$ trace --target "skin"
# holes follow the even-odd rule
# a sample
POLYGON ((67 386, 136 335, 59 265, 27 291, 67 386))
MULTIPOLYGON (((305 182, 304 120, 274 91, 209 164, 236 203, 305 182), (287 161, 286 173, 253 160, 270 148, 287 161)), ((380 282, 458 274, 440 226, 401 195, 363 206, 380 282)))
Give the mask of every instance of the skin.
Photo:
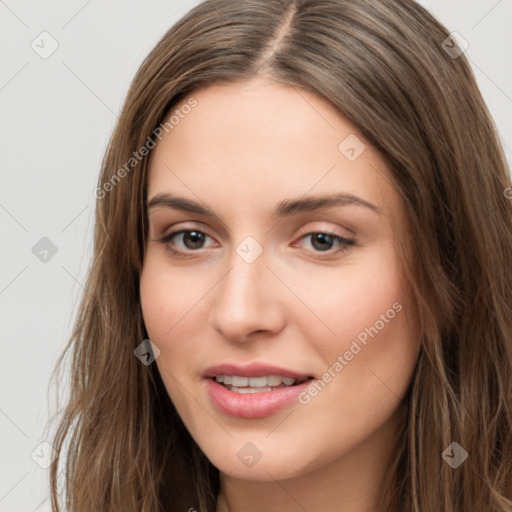
POLYGON ((217 214, 214 218, 161 206, 149 208, 149 234, 141 280, 141 302, 148 335, 161 351, 156 363, 169 394, 189 432, 212 463, 220 470, 221 482, 217 511, 333 511, 365 512, 378 510, 378 489, 393 451, 400 420, 400 402, 410 383, 418 351, 418 339, 409 291, 404 283, 395 242, 397 235, 405 236, 405 215, 382 158, 355 128, 329 102, 310 92, 280 85, 258 76, 250 81, 209 86, 192 94, 198 105, 168 133, 152 152, 148 189, 148 202, 159 193, 169 193, 202 203, 217 214), (244 365, 259 360, 319 378, 347 351, 360 333, 372 326, 396 303, 402 308, 306 405, 297 402, 267 417, 255 419, 234 418, 216 410, 207 393, 202 375, 209 366, 226 362, 244 365), (277 219, 271 212, 280 201, 335 193, 350 193, 376 206, 380 212, 358 205, 333 206, 277 219), (253 263, 246 263, 235 250, 248 235, 254 238, 264 251, 253 263), (351 133, 367 146, 357 159, 351 162, 337 147, 351 133), (184 228, 206 233, 202 247, 179 235, 166 244, 157 241, 167 234, 184 228), (309 233, 331 233, 355 241, 342 249, 335 240, 322 251, 309 233), (247 468, 236 455, 248 441, 257 447, 262 459, 247 468), (171 252, 170 247, 182 253, 181 259, 171 252))

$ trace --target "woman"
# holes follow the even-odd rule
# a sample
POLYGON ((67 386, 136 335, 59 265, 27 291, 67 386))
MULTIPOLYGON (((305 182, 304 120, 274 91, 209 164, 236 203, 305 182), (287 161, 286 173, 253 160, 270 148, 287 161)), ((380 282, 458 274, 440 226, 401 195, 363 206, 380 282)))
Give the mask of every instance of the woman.
POLYGON ((104 160, 98 187, 94 257, 69 350, 73 356, 71 393, 54 442, 60 456, 51 473, 53 509, 58 512, 57 468, 66 466, 66 509, 75 511, 296 511, 506 511, 512 507, 512 267, 512 206, 506 195, 511 184, 497 134, 466 60, 451 34, 413 1, 346 1, 210 0, 200 4, 169 30, 142 64, 131 87, 104 160))

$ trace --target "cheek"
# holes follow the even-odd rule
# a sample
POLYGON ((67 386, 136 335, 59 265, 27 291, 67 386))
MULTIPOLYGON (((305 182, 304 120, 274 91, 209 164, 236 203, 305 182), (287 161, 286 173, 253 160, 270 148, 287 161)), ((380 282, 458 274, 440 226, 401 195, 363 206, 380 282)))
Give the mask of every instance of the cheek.
POLYGON ((183 400, 179 388, 179 383, 182 379, 177 369, 185 367, 182 357, 190 356, 191 350, 186 348, 187 333, 181 331, 180 338, 181 344, 173 344, 176 334, 186 326, 187 316, 182 323, 178 321, 186 314, 186 307, 189 301, 188 295, 193 295, 189 287, 180 286, 179 272, 170 273, 166 265, 149 250, 147 253, 140 281, 140 298, 144 322, 149 339, 160 349, 160 354, 155 361, 168 394, 176 406, 182 409, 187 407, 187 403, 183 400), (184 348, 181 352, 180 347, 184 348))
POLYGON ((164 343, 171 339, 176 330, 181 329, 188 324, 190 316, 194 317, 196 308, 200 305, 201 298, 204 294, 204 278, 200 278, 201 273, 197 272, 192 277, 188 272, 181 269, 175 269, 171 271, 164 258, 148 250, 140 281, 140 294, 142 310, 146 329, 150 338, 155 341, 159 340, 164 343))
POLYGON ((362 295, 351 303, 342 315, 346 322, 337 321, 338 342, 323 348, 323 358, 326 364, 325 371, 320 378, 317 406, 332 404, 338 404, 337 412, 333 414, 339 427, 346 422, 346 411, 350 411, 353 418, 357 417, 370 427, 377 427, 396 407, 408 388, 413 373, 419 346, 417 334, 411 328, 408 304, 398 285, 394 281, 389 283, 389 287, 376 290, 370 297, 362 295))
POLYGON ((414 313, 410 309, 408 296, 402 285, 394 251, 390 247, 359 261, 360 265, 351 267, 351 271, 329 281, 337 284, 327 289, 319 285, 302 290, 325 325, 303 319, 299 327, 321 358, 324 366, 318 389, 331 388, 327 393, 321 392, 325 397, 339 402, 339 392, 344 396, 343 400, 356 410, 375 399, 377 406, 380 399, 390 398, 392 402, 405 391, 412 374, 419 344, 417 334, 411 322, 414 313))
POLYGON ((389 334, 391 330, 401 329, 398 310, 403 310, 405 301, 394 252, 391 248, 384 247, 379 251, 369 252, 355 264, 345 268, 340 268, 339 272, 310 284, 298 291, 304 298, 304 302, 311 304, 311 308, 322 322, 311 322, 311 317, 303 318, 301 328, 309 334, 308 339, 321 345, 331 358, 349 349, 352 341, 358 339, 362 346, 376 331, 389 334))
POLYGON ((201 340, 204 340, 205 324, 205 313, 209 307, 208 299, 205 295, 212 285, 205 276, 205 273, 182 268, 170 268, 164 256, 148 249, 140 281, 140 297, 144 322, 149 339, 161 350, 156 363, 168 392, 175 402, 181 400, 180 383, 194 376, 189 374, 191 368, 197 368, 197 359, 201 354, 201 340))

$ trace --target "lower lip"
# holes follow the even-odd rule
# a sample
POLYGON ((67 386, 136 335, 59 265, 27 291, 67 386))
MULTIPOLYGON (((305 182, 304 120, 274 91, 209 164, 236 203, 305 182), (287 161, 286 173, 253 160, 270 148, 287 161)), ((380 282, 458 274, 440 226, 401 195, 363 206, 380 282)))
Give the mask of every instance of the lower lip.
POLYGON ((207 390, 211 400, 216 408, 221 412, 232 416, 251 419, 268 416, 286 407, 297 400, 297 396, 308 387, 312 380, 308 380, 300 384, 296 385, 258 393, 250 393, 244 394, 230 391, 213 379, 208 378, 206 384, 207 390))

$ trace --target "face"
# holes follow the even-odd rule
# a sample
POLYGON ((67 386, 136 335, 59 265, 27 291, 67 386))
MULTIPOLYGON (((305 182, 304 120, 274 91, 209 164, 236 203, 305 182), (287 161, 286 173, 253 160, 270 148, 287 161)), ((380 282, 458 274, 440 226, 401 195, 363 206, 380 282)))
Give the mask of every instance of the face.
POLYGON ((383 160, 358 131, 327 101, 311 93, 257 78, 248 82, 214 85, 198 91, 175 107, 182 115, 152 152, 148 188, 149 233, 141 281, 141 302, 148 336, 161 352, 155 361, 169 395, 188 430, 211 462, 225 474, 246 479, 265 480, 297 477, 342 460, 367 445, 387 442, 396 428, 397 410, 411 380, 418 348, 409 295, 402 276, 395 240, 405 229, 405 217, 383 160))

